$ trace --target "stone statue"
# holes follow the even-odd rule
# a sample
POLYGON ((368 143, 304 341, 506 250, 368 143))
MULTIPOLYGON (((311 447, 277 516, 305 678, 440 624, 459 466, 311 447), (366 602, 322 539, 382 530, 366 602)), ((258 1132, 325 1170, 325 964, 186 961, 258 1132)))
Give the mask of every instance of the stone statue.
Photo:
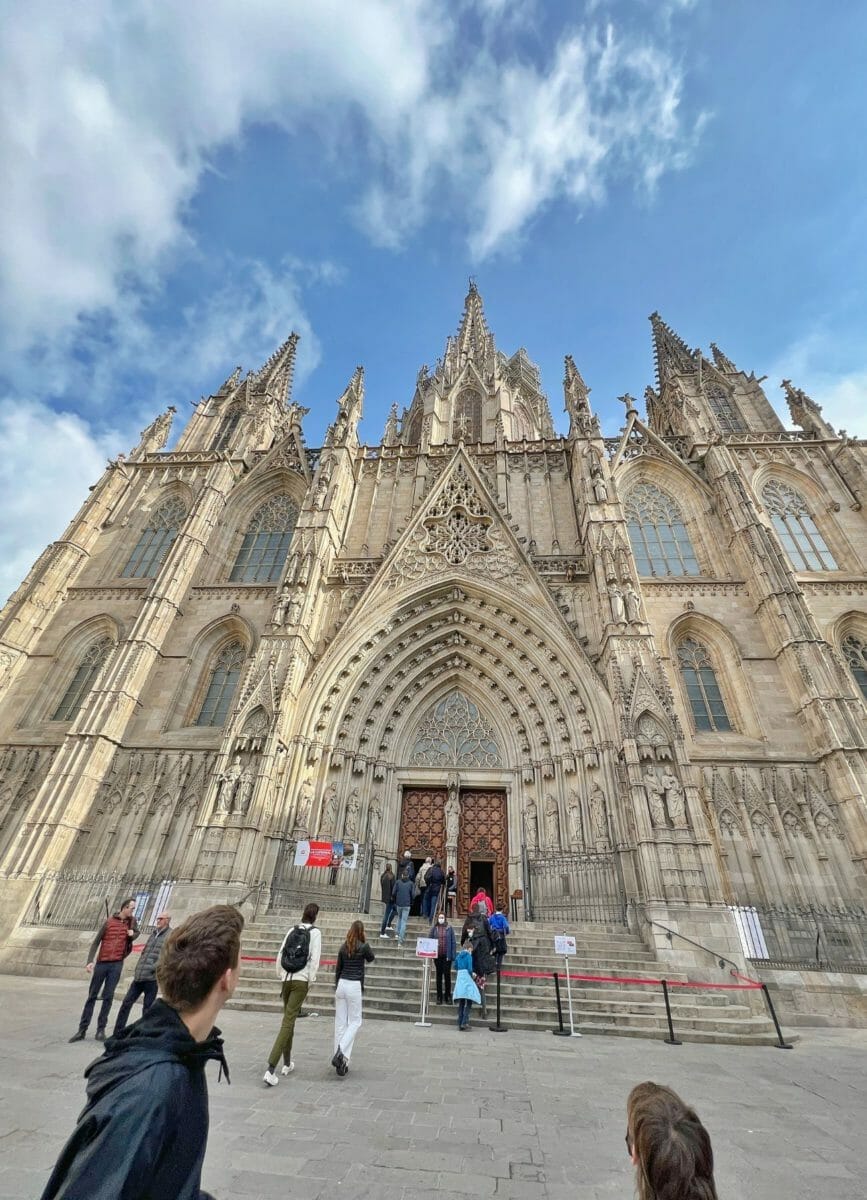
POLYGON ((347 839, 357 839, 358 835, 358 831, 360 810, 360 802, 357 789, 353 789, 348 798, 346 812, 344 822, 344 832, 347 839))
POLYGON ((613 621, 617 624, 625 623, 625 611, 623 593, 618 584, 614 583, 609 587, 608 591, 613 621))
POLYGON ((608 843, 608 833, 606 815, 606 807, 604 794, 597 781, 592 789, 589 800, 590 810, 590 817, 594 841, 596 848, 604 848, 608 843))
POLYGON ((236 754, 234 760, 222 775, 219 783, 218 800, 218 810, 223 813, 228 814, 234 810, 234 799, 236 790, 243 772, 240 760, 240 756, 236 754))
POLYGON ((653 826, 664 828, 667 826, 664 800, 665 789, 657 777, 652 767, 648 766, 645 770, 643 778, 643 783, 647 798, 653 826))
POLYGON ((545 805, 545 820, 547 840, 549 846, 556 849, 560 849, 560 829, 558 805, 554 796, 550 794, 546 796, 545 805))
POLYGON ((640 597, 633 583, 630 579, 626 584, 625 593, 625 603, 627 620, 631 623, 641 621, 641 606, 640 597))
POLYGON ((250 770, 244 772, 240 779, 236 795, 236 808, 239 813, 244 814, 248 811, 252 798, 255 785, 255 774, 250 770))
POLYGON ((375 841, 375 837, 382 814, 382 803, 381 798, 377 795, 372 798, 369 810, 369 818, 368 823, 369 837, 372 843, 375 841))
POLYGON ((312 785, 310 779, 306 778, 299 787, 297 803, 296 826, 300 829, 307 831, 309 827, 313 795, 312 785))
POLYGON ((684 792, 680 782, 672 771, 668 769, 663 774, 660 786, 664 789, 669 815, 675 828, 687 828, 684 792))
POLYGON ((285 583, 281 589, 275 610, 274 617, 274 625, 282 626, 285 622, 292 594, 292 588, 289 583, 285 583))
POLYGON ((446 845, 450 847, 456 847, 458 843, 460 818, 460 804, 457 785, 449 785, 448 796, 444 806, 445 836, 446 845))
POLYGON ((538 847, 538 820, 536 804, 531 796, 528 801, 525 809, 524 816, 526 843, 528 851, 536 851, 538 847))
POLYGON ((333 834, 336 815, 336 807, 337 803, 336 794, 336 786, 333 783, 326 788, 322 798, 321 814, 319 824, 319 831, 323 833, 333 834))
POLYGON ((596 462, 591 469, 592 486, 595 500, 600 503, 608 501, 608 489, 604 479, 600 465, 596 462))
POLYGON ((582 824, 580 798, 576 792, 572 791, 569 796, 568 811, 568 820, 571 843, 581 845, 582 843, 582 824))

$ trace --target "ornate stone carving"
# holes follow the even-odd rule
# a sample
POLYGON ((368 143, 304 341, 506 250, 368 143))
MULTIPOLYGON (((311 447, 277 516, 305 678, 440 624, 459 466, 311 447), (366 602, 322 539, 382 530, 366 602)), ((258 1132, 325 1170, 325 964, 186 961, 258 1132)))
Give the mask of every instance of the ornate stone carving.
POLYGON ((665 789, 653 767, 648 765, 645 769, 642 781, 647 799, 652 825, 657 828, 665 828, 667 824, 665 810, 665 789))
POLYGON ((332 783, 326 789, 322 797, 321 812, 319 823, 319 832, 325 834, 333 834, 336 819, 337 797, 336 785, 332 783))
POLYGON ((555 797, 549 793, 545 800, 545 820, 546 842, 550 849, 561 849, 561 843, 559 809, 555 797))
POLYGON ((410 759, 414 766, 498 766, 501 762, 501 755, 491 726, 481 715, 477 707, 461 691, 455 691, 436 704, 420 724, 410 759))

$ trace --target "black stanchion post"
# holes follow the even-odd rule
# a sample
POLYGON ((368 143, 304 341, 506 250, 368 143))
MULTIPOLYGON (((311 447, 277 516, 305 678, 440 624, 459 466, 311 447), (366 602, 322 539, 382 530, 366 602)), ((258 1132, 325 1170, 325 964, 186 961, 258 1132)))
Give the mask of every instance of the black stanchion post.
POLYGON ((497 986, 496 999, 496 1024, 489 1026, 490 1031, 495 1032, 507 1032, 508 1028, 501 1024, 501 1003, 500 990, 501 968, 498 963, 496 971, 496 982, 497 986))
POLYGON ((666 980, 661 980, 665 1004, 669 1034, 669 1038, 665 1039, 666 1044, 675 1045, 683 1044, 675 1038, 669 996, 668 985, 666 980))
POLYGON ((571 1036, 570 1031, 565 1030, 563 1018, 561 997, 559 981, 559 976, 557 972, 552 972, 555 985, 556 999, 559 1029, 552 1031, 553 1035, 558 1036, 571 1036))
POLYGON ((766 983, 761 984, 762 989, 767 1006, 775 1028, 778 1039, 778 1045, 774 1048, 793 1049, 792 1043, 785 1043, 781 1030, 771 997, 766 983))

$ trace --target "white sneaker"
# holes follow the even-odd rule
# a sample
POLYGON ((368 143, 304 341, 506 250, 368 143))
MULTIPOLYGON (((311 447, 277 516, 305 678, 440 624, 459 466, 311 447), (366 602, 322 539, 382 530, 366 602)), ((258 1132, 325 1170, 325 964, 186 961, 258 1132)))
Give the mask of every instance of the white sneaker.
POLYGON ((262 1079, 265 1084, 271 1087, 277 1086, 279 1082, 278 1076, 273 1072, 267 1069, 262 1079))
POLYGON ((284 1064, 281 1070, 281 1073, 284 1077, 295 1071, 295 1063, 290 1061, 289 1065, 284 1064))
POLYGON ((379 938, 388 940, 388 936, 390 936, 386 933, 380 933, 379 938))

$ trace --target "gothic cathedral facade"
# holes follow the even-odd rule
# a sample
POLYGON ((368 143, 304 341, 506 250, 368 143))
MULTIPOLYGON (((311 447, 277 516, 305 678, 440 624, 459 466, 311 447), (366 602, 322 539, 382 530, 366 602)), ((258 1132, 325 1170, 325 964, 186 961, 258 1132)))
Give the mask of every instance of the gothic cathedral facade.
POLYGON ((355 839, 377 866, 405 851, 438 854, 456 864, 462 900, 483 879, 502 896, 535 888, 537 913, 584 867, 607 863, 598 886, 702 933, 707 916, 738 903, 861 901, 867 896, 867 618, 865 445, 831 429, 810 397, 784 383, 796 431, 784 428, 757 381, 713 346, 711 358, 691 349, 654 313, 656 384, 646 392, 646 419, 627 395, 622 433, 604 438, 579 369, 567 357, 564 384, 568 435, 556 435, 538 371, 522 348, 509 357, 497 348, 473 284, 458 329, 432 371, 423 366, 402 416, 393 406, 378 446, 359 442, 364 373, 353 374, 320 450, 306 446, 301 405, 293 399, 294 334, 257 373, 235 373, 197 408, 173 450, 165 451, 173 409, 154 421, 130 455, 112 461, 59 541, 47 548, 0 615, 0 936, 14 928, 45 881, 106 876, 171 881, 179 907, 258 885, 267 896, 293 884, 293 846, 306 837, 355 839))

